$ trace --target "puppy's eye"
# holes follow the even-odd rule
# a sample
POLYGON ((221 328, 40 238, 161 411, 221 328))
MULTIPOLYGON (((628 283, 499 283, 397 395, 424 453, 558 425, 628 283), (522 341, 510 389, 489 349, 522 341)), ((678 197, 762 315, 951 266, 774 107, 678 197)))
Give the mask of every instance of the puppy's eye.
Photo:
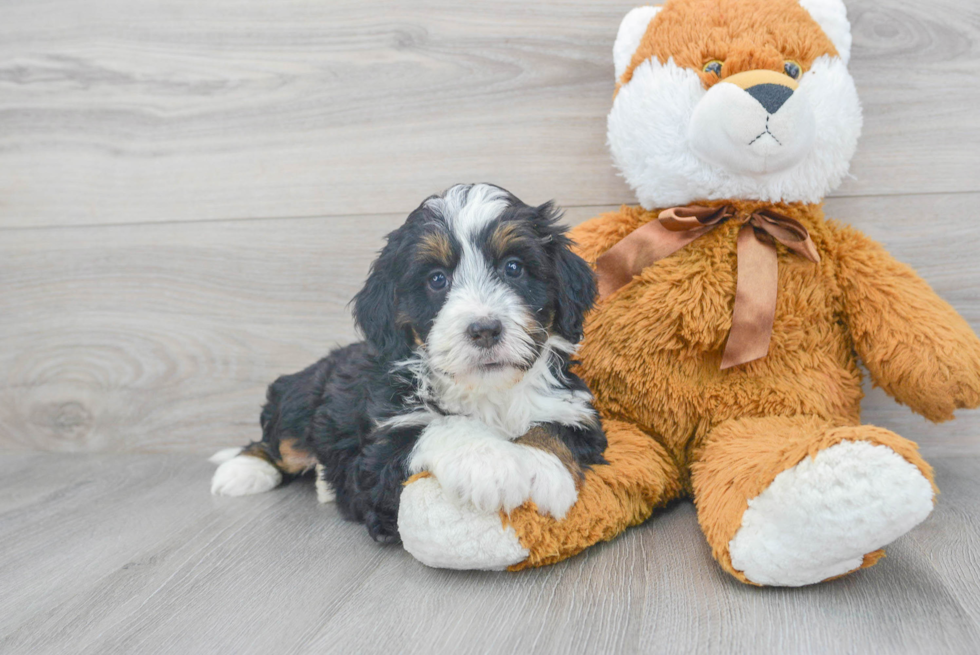
POLYGON ((446 288, 448 281, 447 275, 441 271, 436 271, 429 276, 427 281, 430 288, 435 291, 440 291, 446 288))
POLYGON ((802 74, 802 67, 796 62, 791 60, 787 60, 784 64, 784 70, 785 74, 795 80, 800 78, 802 74))
POLYGON ((519 260, 513 259, 506 262, 504 266, 504 272, 506 276, 513 278, 518 278, 524 273, 524 265, 519 260))
POLYGON ((723 62, 719 60, 712 60, 706 63, 705 63, 702 70, 706 73, 712 73, 719 77, 721 76, 722 66, 723 68, 723 62))

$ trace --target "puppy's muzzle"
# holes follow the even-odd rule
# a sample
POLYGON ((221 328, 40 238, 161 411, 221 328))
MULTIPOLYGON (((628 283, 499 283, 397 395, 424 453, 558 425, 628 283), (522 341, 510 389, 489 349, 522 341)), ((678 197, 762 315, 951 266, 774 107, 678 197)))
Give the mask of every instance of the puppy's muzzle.
POLYGON ((475 346, 484 349, 490 349, 499 342, 503 329, 501 321, 496 319, 480 319, 470 324, 465 332, 475 346))

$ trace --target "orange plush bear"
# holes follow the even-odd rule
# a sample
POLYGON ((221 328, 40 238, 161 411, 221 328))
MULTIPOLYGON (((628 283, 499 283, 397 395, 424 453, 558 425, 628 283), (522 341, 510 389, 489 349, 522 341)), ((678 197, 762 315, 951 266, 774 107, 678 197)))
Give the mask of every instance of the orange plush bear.
POLYGON ((530 502, 508 515, 482 513, 449 502, 433 477, 412 480, 403 491, 399 526, 406 548, 426 564, 459 568, 521 568, 556 562, 647 519, 655 508, 683 495, 693 497, 704 534, 722 567, 743 582, 799 587, 873 565, 886 545, 914 527, 932 511, 935 491, 931 469, 912 442, 885 429, 860 423, 861 359, 878 386, 934 422, 952 418, 954 409, 980 405, 980 343, 965 321, 909 268, 859 232, 825 218, 820 202, 846 175, 861 128, 860 104, 847 65, 852 37, 841 0, 669 0, 662 6, 635 9, 624 18, 615 43, 616 96, 608 121, 608 138, 615 162, 642 204, 591 219, 572 233, 582 256, 596 265, 602 297, 590 317, 580 354, 580 373, 592 389, 608 435, 607 462, 587 473, 575 505, 561 522, 539 514, 530 502))

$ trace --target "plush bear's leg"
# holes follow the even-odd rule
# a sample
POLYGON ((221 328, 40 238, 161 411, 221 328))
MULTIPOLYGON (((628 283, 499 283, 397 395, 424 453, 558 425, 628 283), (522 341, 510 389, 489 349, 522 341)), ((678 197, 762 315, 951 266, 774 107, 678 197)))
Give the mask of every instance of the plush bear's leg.
POLYGON ((502 512, 482 513, 469 506, 459 506, 443 493, 434 477, 413 478, 402 492, 399 515, 399 531, 406 550, 427 565, 446 568, 486 569, 510 568, 514 570, 554 563, 569 557, 600 541, 612 539, 628 527, 643 522, 655 508, 678 496, 682 490, 681 475, 673 459, 653 438, 630 423, 610 420, 603 422, 609 443, 605 455, 609 464, 596 466, 586 473, 577 501, 562 521, 540 515, 530 502, 516 509, 508 516, 502 512))
POLYGON ((713 429, 699 449, 692 467, 692 480, 699 520, 715 556, 723 568, 742 581, 762 585, 799 586, 815 583, 874 564, 884 553, 880 549, 920 523, 932 511, 935 490, 931 467, 920 457, 915 444, 887 430, 872 426, 835 426, 812 417, 771 417, 728 421, 713 429))

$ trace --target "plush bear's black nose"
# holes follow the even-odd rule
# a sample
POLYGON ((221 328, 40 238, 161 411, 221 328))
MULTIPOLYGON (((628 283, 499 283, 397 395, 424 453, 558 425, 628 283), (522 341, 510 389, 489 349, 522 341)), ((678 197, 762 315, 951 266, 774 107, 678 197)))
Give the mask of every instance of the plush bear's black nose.
POLYGON ((502 330, 502 323, 496 319, 482 319, 468 325, 467 334, 476 346, 483 348, 490 348, 499 341, 502 330))
POLYGON ((745 89, 747 93, 758 101, 766 110, 769 114, 773 114, 777 112, 793 93, 793 89, 783 85, 768 83, 764 83, 755 85, 745 89))

